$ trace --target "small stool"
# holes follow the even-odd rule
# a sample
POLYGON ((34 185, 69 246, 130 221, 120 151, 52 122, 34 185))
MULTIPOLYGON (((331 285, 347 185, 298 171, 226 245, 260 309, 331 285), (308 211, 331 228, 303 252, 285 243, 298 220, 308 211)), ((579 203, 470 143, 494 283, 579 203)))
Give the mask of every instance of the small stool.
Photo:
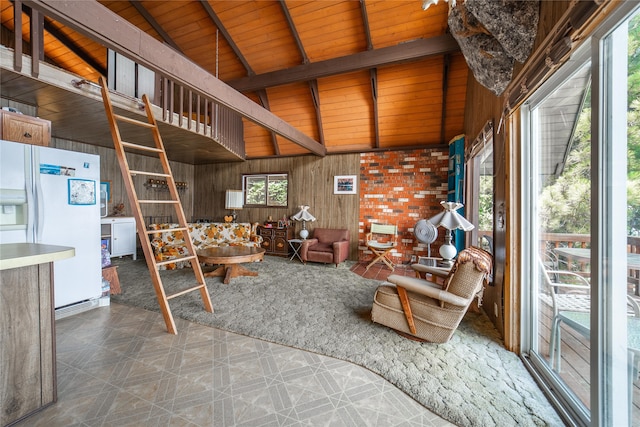
POLYGON ((102 277, 110 283, 110 294, 120 294, 121 290, 118 276, 117 271, 117 266, 110 266, 102 268, 102 277))

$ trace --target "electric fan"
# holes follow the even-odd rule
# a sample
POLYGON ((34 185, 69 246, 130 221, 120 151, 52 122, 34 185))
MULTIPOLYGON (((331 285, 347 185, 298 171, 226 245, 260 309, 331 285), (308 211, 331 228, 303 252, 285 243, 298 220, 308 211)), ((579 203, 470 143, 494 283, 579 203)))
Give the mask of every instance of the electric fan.
POLYGON ((431 257, 430 249, 430 245, 436 240, 438 234, 437 229, 434 224, 427 220, 421 218, 414 227, 414 233, 418 241, 427 245, 428 251, 428 257, 431 257))

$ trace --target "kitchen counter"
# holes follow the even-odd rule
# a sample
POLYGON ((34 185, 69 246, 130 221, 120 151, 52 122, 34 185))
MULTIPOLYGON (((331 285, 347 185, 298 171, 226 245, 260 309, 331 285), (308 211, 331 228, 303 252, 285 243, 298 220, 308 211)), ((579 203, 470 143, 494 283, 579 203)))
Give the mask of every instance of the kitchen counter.
POLYGON ((0 426, 10 425, 57 401, 53 283, 53 262, 75 256, 75 249, 71 247, 51 245, 19 243, 20 244, 0 244, 0 344, 0 415, 0 426))
POLYGON ((71 247, 52 245, 24 243, 17 243, 13 244, 0 244, 0 270, 3 270, 28 266, 51 262, 68 258, 75 256, 75 249, 71 247))

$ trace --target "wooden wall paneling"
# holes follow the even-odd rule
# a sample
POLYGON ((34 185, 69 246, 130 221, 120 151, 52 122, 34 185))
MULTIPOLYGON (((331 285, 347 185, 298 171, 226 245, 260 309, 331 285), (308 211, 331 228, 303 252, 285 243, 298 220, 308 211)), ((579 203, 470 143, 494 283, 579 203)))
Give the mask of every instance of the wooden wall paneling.
POLYGON ((399 42, 399 35, 406 41, 414 40, 418 38, 426 38, 446 33, 447 28, 446 21, 449 5, 445 2, 431 6, 428 12, 423 11, 420 7, 416 7, 414 2, 367 1, 366 4, 372 41, 376 48, 394 45, 399 42), (397 15, 404 18, 396 22, 403 24, 391 25, 397 15), (416 15, 421 19, 413 19, 416 15))
MULTIPOLYGON (((305 82, 301 82, 267 89, 270 111, 301 131, 318 140, 318 132, 316 114, 309 85, 305 82)), ((307 154, 308 150, 284 138, 278 136, 278 144, 280 149, 280 153, 284 155, 301 154, 307 154)))
MULTIPOLYGON (((101 181, 110 181, 111 199, 108 204, 108 215, 112 215, 115 204, 124 203, 124 216, 133 216, 133 211, 130 207, 123 180, 114 149, 71 141, 53 137, 51 147, 68 150, 100 155, 101 173, 100 171, 101 181)), ((189 185, 186 190, 178 192, 187 219, 191 218, 193 214, 194 165, 175 162, 169 162, 176 182, 185 182, 189 185)), ((161 170, 158 159, 154 157, 150 157, 136 154, 127 154, 130 170, 155 171, 161 170)), ((134 185, 139 199, 147 199, 156 200, 169 198, 169 193, 165 191, 156 191, 149 189, 144 185, 149 177, 145 176, 134 176, 134 185)), ((144 216, 155 217, 174 216, 174 210, 171 206, 157 205, 141 205, 144 216)), ((173 218, 173 222, 177 222, 177 218, 173 218)))
MULTIPOLYGON (((273 133, 263 127, 258 125, 253 122, 246 119, 247 118, 242 118, 243 124, 243 130, 246 153, 252 153, 253 157, 272 156, 276 154, 273 144, 265 144, 265 140, 271 140, 273 133)), ((245 93, 245 94, 249 99, 253 100, 256 104, 261 105, 260 99, 255 92, 245 93)))
POLYGON ((16 109, 22 113, 28 115, 33 116, 37 116, 37 107, 35 106, 28 105, 3 98, 0 98, 0 107, 11 107, 16 109))
POLYGON ((247 153, 252 153, 253 157, 261 157, 272 156, 276 154, 273 144, 268 144, 264 141, 271 140, 272 134, 270 131, 243 118, 244 135, 245 149, 247 153))
POLYGON ((447 83, 448 84, 447 91, 446 116, 444 124, 445 130, 445 142, 449 141, 457 135, 464 133, 463 121, 465 110, 467 83, 469 71, 464 58, 462 54, 454 54, 450 56, 450 62, 447 83))
MULTIPOLYGON (((518 257, 517 243, 520 236, 508 219, 517 217, 519 212, 512 211, 515 201, 510 199, 514 194, 512 189, 518 189, 520 184, 517 175, 521 172, 512 164, 515 160, 512 153, 518 152, 506 146, 516 144, 519 139, 519 135, 511 135, 507 138, 507 117, 502 117, 505 104, 504 97, 498 97, 475 81, 470 73, 467 87, 464 132, 472 141, 487 121, 492 119, 495 124, 494 149, 494 181, 495 185, 494 208, 494 224, 497 224, 497 215, 502 213, 507 220, 505 227, 494 230, 494 285, 487 288, 484 294, 484 302, 485 312, 503 336, 507 348, 516 351, 519 347, 519 282, 514 274, 518 271, 521 261, 518 257), (494 305, 498 305, 498 316, 494 316, 494 305), (505 296, 511 298, 505 306, 505 296)), ((541 2, 538 32, 533 50, 533 56, 554 26, 568 9, 572 2, 541 2)), ((523 71, 523 65, 516 63, 513 75, 513 80, 523 71)))
POLYGON ((325 143, 327 147, 338 148, 346 150, 360 149, 365 150, 372 148, 372 141, 375 141, 375 134, 372 101, 373 97, 369 70, 343 75, 318 79, 321 115, 323 120, 325 143))
MULTIPOLYGON (((470 72, 468 82, 467 97, 467 106, 465 110, 465 124, 466 144, 473 140, 482 130, 486 121, 493 120, 495 129, 493 146, 494 150, 494 224, 497 224, 496 217, 499 205, 505 202, 505 182, 506 178, 504 165, 498 164, 504 160, 505 141, 503 128, 498 131, 502 110, 502 100, 477 82, 470 72)), ((493 285, 486 287, 484 295, 483 306, 484 311, 500 333, 504 336, 503 297, 504 290, 505 240, 505 229, 500 230, 494 229, 494 270, 493 285), (498 317, 494 313, 494 308, 497 304, 498 310, 498 317)))
POLYGON ((412 63, 380 68, 378 72, 378 101, 380 141, 382 147, 415 145, 417 141, 440 142, 440 122, 442 107, 442 78, 427 78, 435 72, 438 76, 442 69, 442 56, 412 63), (411 90, 406 89, 411 86, 411 90))
POLYGON ((233 8, 224 8, 214 5, 220 19, 228 29, 231 36, 244 56, 249 60, 252 69, 257 74, 274 71, 276 66, 286 68, 300 64, 302 59, 294 40, 291 36, 291 30, 283 16, 281 5, 276 2, 253 2, 243 4, 238 2, 233 8), (258 26, 242 25, 247 21, 262 23, 258 26), (273 60, 274 54, 281 58, 276 64, 273 60))
MULTIPOLYGON (((298 212, 300 205, 310 205, 309 210, 318 220, 306 226, 311 230, 316 227, 331 228, 348 228, 351 233, 350 259, 357 259, 358 222, 359 212, 359 195, 333 195, 333 176, 338 175, 359 175, 360 165, 360 154, 345 154, 343 155, 332 155, 322 158, 307 156, 249 160, 243 163, 200 165, 195 167, 194 218, 210 218, 219 222, 229 212, 224 209, 224 194, 226 189, 241 189, 242 175, 249 173, 266 173, 287 172, 289 176, 289 199, 287 208, 249 208, 238 211, 238 222, 265 222, 270 215, 276 221, 284 216, 288 218, 298 212)), ((302 226, 296 223, 296 235, 302 226)))
POLYGON ((310 1, 306 2, 292 2, 286 3, 308 57, 311 62, 321 61, 333 57, 339 57, 364 51, 366 47, 366 38, 364 34, 364 25, 361 17, 360 2, 321 2, 310 1), (336 40, 341 40, 337 44, 336 40))

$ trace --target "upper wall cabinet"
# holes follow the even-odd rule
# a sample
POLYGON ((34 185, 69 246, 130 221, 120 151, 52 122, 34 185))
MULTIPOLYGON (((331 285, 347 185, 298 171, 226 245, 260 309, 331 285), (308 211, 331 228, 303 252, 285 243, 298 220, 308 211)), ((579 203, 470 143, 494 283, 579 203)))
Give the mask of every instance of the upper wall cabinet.
POLYGON ((3 110, 0 110, 0 139, 43 146, 49 146, 51 138, 51 122, 49 121, 30 116, 3 110))

